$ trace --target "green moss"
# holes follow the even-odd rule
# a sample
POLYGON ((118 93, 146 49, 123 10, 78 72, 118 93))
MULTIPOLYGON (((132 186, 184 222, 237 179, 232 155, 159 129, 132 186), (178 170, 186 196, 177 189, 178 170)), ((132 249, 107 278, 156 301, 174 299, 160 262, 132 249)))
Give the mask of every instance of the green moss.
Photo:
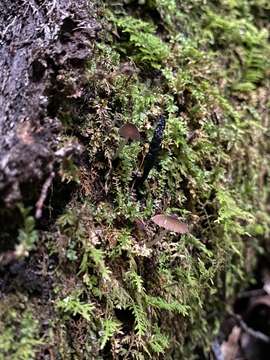
POLYGON ((64 298, 64 299, 60 300, 56 303, 56 307, 63 313, 69 315, 75 316, 78 315, 88 321, 91 321, 92 315, 92 311, 95 307, 90 304, 84 303, 82 303, 79 299, 80 294, 78 292, 76 293, 64 298))
POLYGON ((112 18, 112 20, 122 32, 124 34, 129 34, 128 38, 122 42, 120 48, 118 45, 118 48, 122 53, 127 54, 130 58, 134 59, 137 63, 142 64, 148 63, 150 65, 155 68, 160 68, 162 62, 166 60, 169 56, 169 48, 166 43, 162 42, 158 36, 154 35, 155 27, 149 23, 129 16, 118 18, 112 18))
POLYGON ((167 359, 196 359, 198 347, 207 356, 211 343, 217 332, 226 307, 230 306, 237 290, 252 280, 250 273, 255 264, 246 254, 250 252, 254 254, 262 252, 262 239, 268 236, 270 219, 267 210, 269 166, 269 146, 266 141, 269 111, 268 89, 269 51, 268 31, 264 24, 268 6, 262 1, 219 1, 216 5, 211 1, 190 1, 184 4, 171 0, 102 3, 104 31, 95 45, 86 73, 90 93, 88 106, 91 110, 77 122, 66 122, 68 131, 85 137, 85 160, 76 168, 69 162, 63 172, 67 179, 76 178, 79 188, 49 233, 41 232, 48 253, 59 258, 59 265, 54 275, 54 301, 50 304, 58 315, 50 329, 60 345, 55 352, 65 358, 113 358, 156 359, 165 355, 167 359), (155 129, 156 120, 161 113, 166 115, 166 127, 158 164, 151 172, 142 190, 142 199, 138 198, 134 190, 134 179, 142 174, 142 165, 155 129), (182 236, 172 233, 162 234, 149 219, 156 213, 176 214, 189 224, 190 233, 182 236), (126 122, 133 122, 141 132, 142 141, 123 145, 117 129, 126 122))
POLYGON ((250 243, 259 231, 261 238, 270 219, 265 212, 265 204, 255 199, 266 190, 259 185, 259 173, 263 166, 261 142, 264 136, 262 124, 262 109, 258 103, 251 105, 266 83, 269 47, 267 30, 254 23, 251 7, 245 2, 224 2, 218 9, 210 2, 203 5, 192 1, 189 7, 179 5, 172 1, 145 1, 132 8, 119 6, 105 9, 112 31, 96 46, 94 59, 90 62, 88 77, 95 97, 91 105, 95 110, 77 130, 92 133, 88 151, 92 160, 90 173, 98 175, 105 171, 102 200, 96 200, 96 196, 81 197, 69 206, 76 209, 77 225, 69 224, 65 231, 76 243, 77 261, 84 292, 92 299, 98 319, 94 327, 103 334, 100 339, 103 351, 109 344, 114 358, 132 353, 134 359, 153 358, 166 351, 166 358, 197 358, 193 348, 198 346, 207 352, 214 336, 217 332, 224 305, 220 300, 226 290, 224 301, 229 304, 239 283, 243 286, 249 279, 246 269, 245 253, 249 247, 258 252, 261 247, 250 243), (167 123, 158 168, 152 170, 143 190, 143 200, 138 200, 132 190, 135 178, 142 172, 142 162, 153 134, 156 116, 166 112, 167 123), (158 238, 149 218, 157 212, 175 213, 190 224, 191 233, 180 237, 172 233, 158 238), (132 122, 137 125, 143 136, 143 141, 120 147, 118 129, 124 122, 132 122), (160 21, 150 17, 154 9, 160 14, 160 21), (136 226, 137 221, 145 221, 142 230, 136 226), (240 100, 245 96, 251 108, 240 100), (125 317, 119 316, 116 309, 124 313, 125 317), (220 311, 219 319, 213 314, 220 311), (113 162, 118 153, 117 164, 113 162))
POLYGON ((13 308, 11 307, 11 303, 6 303, 2 302, 0 309, 1 320, 0 321, 0 359, 2 360, 6 359, 15 360, 28 360, 35 359, 35 356, 41 344, 43 343, 39 336, 39 325, 31 311, 13 308))

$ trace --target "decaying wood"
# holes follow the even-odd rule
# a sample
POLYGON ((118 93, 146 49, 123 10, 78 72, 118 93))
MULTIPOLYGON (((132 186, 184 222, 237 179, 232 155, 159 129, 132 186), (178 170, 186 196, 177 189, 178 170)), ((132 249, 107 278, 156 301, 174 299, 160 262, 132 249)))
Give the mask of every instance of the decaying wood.
POLYGON ((59 149, 59 135, 61 131, 61 125, 58 118, 62 105, 78 95, 82 87, 83 69, 86 61, 90 55, 91 42, 99 28, 93 17, 93 9, 88 0, 26 0, 1 0, 0 5, 0 113, 0 192, 1 206, 13 206, 18 202, 33 195, 33 204, 41 196, 42 186, 52 173, 52 168, 57 158, 56 153, 59 149))

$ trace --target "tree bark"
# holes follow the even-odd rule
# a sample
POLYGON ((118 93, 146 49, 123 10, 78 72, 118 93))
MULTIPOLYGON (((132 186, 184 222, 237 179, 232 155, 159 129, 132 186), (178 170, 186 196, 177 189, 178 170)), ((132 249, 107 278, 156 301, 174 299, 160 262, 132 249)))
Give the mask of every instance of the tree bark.
POLYGON ((59 118, 63 105, 77 97, 82 90, 84 66, 91 53, 90 43, 99 28, 94 18, 93 9, 87 0, 52 0, 48 1, 38 0, 23 1, 19 0, 2 0, 0 4, 0 69, 0 183, 0 196, 2 208, 6 206, 12 207, 19 201, 27 199, 37 200, 43 183, 50 177, 57 160, 57 152, 61 130, 61 124, 59 118))

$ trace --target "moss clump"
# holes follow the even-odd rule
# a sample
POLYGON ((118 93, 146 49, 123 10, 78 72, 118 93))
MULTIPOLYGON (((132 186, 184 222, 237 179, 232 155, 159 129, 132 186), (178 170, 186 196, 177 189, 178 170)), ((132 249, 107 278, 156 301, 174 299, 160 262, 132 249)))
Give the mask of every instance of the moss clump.
POLYGON ((258 27, 253 18, 252 8, 245 3, 235 5, 224 3, 219 9, 210 3, 190 3, 189 7, 178 5, 173 1, 135 3, 104 7, 106 35, 95 48, 95 57, 89 64, 88 76, 93 98, 90 105, 95 111, 88 115, 78 131, 90 133, 91 139, 88 146, 93 178, 86 186, 84 179, 81 186, 90 188, 87 198, 83 194, 71 204, 79 229, 71 225, 67 230, 75 232, 68 238, 76 238, 79 269, 86 292, 96 304, 96 311, 104 310, 95 323, 98 329, 104 329, 106 322, 114 324, 107 338, 107 349, 113 357, 155 358, 166 351, 167 358, 196 358, 194 348, 200 346, 206 353, 219 324, 214 312, 222 312, 239 284, 249 280, 245 268, 253 265, 244 260, 247 252, 255 253, 258 246, 255 228, 266 229, 269 219, 265 212, 265 203, 256 199, 259 192, 264 197, 266 189, 259 181, 264 161, 260 155, 266 150, 261 147, 265 134, 261 116, 262 108, 253 101, 267 85, 269 44, 267 40, 267 29, 258 27), (143 200, 139 200, 133 190, 134 180, 142 171, 142 164, 155 128, 155 120, 161 112, 166 114, 167 124, 158 166, 151 172, 143 191, 143 200), (148 219, 157 212, 177 213, 191 225, 191 234, 183 236, 168 235, 150 247, 156 232, 148 219), (124 122, 133 122, 141 131, 144 142, 123 146, 116 164, 114 157, 119 145, 118 129, 124 122), (98 197, 95 188, 102 173, 105 174, 99 188, 98 197), (139 221, 144 221, 143 230, 136 227, 139 221))
POLYGON ((36 358, 36 354, 42 342, 39 335, 39 325, 37 320, 30 310, 26 309, 19 309, 15 307, 19 304, 17 298, 8 297, 8 301, 1 301, 0 310, 0 359, 2 360, 6 359, 15 360, 31 360, 36 358), (14 301, 13 307, 11 306, 14 301))
POLYGON ((126 39, 121 44, 118 49, 123 53, 133 58, 137 64, 141 64, 143 67, 146 63, 154 68, 160 68, 162 62, 163 64, 169 56, 169 46, 158 37, 154 35, 155 31, 155 27, 151 24, 147 22, 135 18, 131 16, 120 17, 120 18, 112 16, 111 19, 124 36, 127 35, 126 39))
POLYGON ((238 288, 250 281, 250 271, 254 265, 254 259, 268 233, 269 219, 266 209, 268 195, 269 147, 266 142, 269 112, 269 51, 268 30, 265 24, 266 4, 259 1, 219 1, 216 5, 210 1, 191 1, 182 5, 173 0, 117 1, 99 5, 104 29, 93 49, 93 56, 86 73, 89 90, 87 101, 88 111, 81 114, 79 121, 71 116, 66 124, 67 132, 84 140, 85 156, 73 173, 62 170, 62 178, 74 179, 81 184, 63 214, 59 217, 49 233, 41 233, 49 256, 57 258, 58 264, 53 275, 54 301, 48 305, 58 314, 51 329, 59 346, 52 345, 54 353, 62 358, 129 359, 163 358, 172 359, 197 359, 202 352, 207 357, 211 342, 218 330, 220 320, 238 288), (167 123, 157 166, 150 173, 139 200, 134 190, 134 180, 143 172, 142 165, 155 129, 156 120, 160 114, 165 114, 167 123), (172 233, 162 237, 150 221, 151 215, 161 213, 176 214, 189 224, 191 233, 181 236, 172 233), (139 128, 143 141, 120 146, 119 127, 130 121, 139 128))

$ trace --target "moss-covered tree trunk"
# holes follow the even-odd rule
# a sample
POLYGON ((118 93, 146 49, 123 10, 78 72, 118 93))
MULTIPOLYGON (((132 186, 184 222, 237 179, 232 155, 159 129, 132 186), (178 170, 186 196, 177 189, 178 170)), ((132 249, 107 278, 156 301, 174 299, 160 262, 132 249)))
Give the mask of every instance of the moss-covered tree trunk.
POLYGON ((178 1, 174 0, 114 1, 60 0, 23 2, 3 0, 0 5, 1 46, 0 50, 1 80, 0 109, 0 192, 1 196, 0 273, 0 359, 207 359, 221 321, 237 292, 251 281, 257 254, 264 251, 267 257, 269 217, 268 212, 269 146, 268 142, 270 85, 269 5, 262 0, 178 1), (180 221, 185 231, 164 233, 151 219, 156 214, 172 216, 170 221, 180 221), (121 139, 124 123, 138 130, 135 141, 121 139))

